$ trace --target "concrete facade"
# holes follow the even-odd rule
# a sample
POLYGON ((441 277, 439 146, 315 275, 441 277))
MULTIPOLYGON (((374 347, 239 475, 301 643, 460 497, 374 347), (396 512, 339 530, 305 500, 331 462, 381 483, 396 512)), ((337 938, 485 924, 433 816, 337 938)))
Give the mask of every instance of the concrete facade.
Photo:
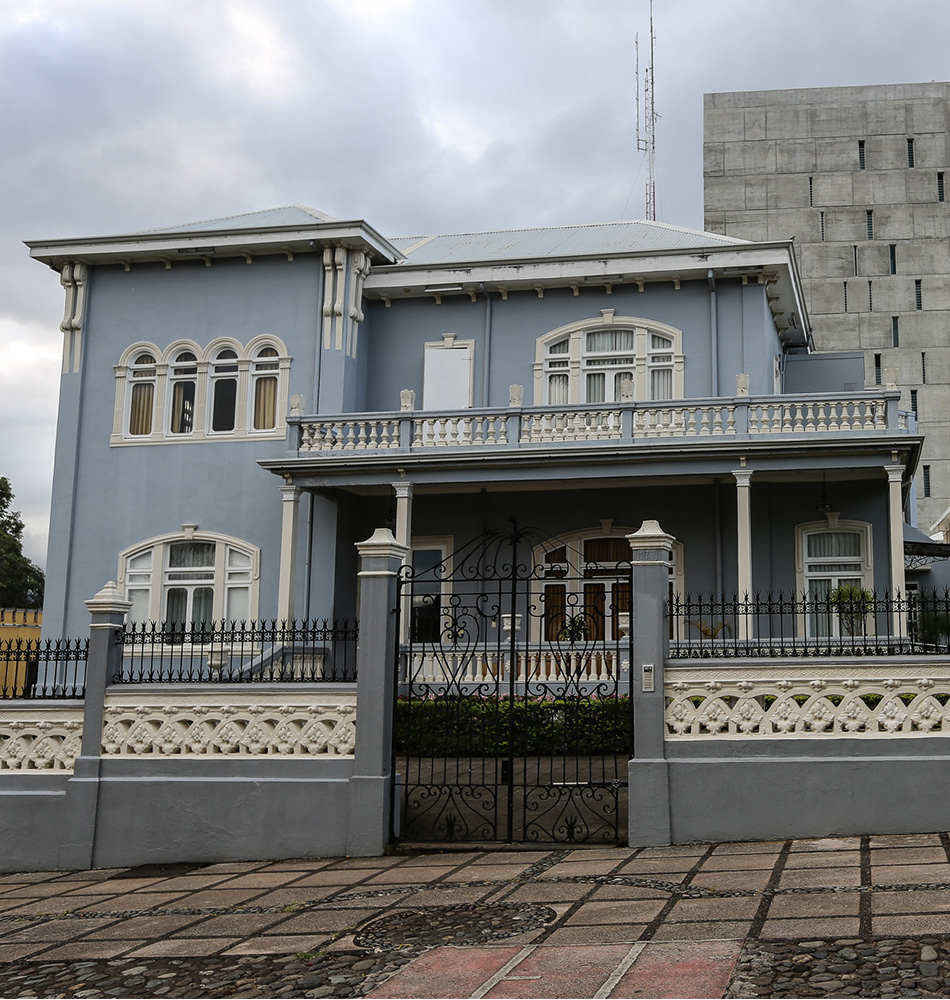
POLYGON ((705 100, 704 145, 705 229, 750 240, 794 239, 818 350, 864 352, 866 385, 880 384, 888 367, 896 369, 904 409, 914 410, 926 439, 915 481, 918 526, 929 534, 946 530, 941 521, 950 505, 950 348, 946 333, 950 312, 950 150, 948 146, 949 83, 918 84, 707 94, 705 100))

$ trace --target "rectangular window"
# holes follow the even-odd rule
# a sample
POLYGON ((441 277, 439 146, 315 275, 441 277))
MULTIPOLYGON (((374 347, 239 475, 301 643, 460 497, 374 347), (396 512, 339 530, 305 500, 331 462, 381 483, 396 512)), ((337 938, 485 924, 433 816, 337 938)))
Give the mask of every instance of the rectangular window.
MULTIPOLYGON (((810 176, 808 180, 809 194, 809 206, 813 207, 814 203, 813 192, 814 194, 813 186, 814 188, 813 182, 814 178, 810 176)), ((942 174, 937 176, 942 177, 942 174)))
POLYGON ((825 211, 820 211, 819 216, 820 241, 825 241, 825 211))
POLYGON ((874 384, 879 386, 882 382, 882 358, 881 354, 874 354, 874 384))
POLYGON ((915 279, 914 286, 915 284, 915 310, 922 310, 922 279, 915 279))
POLYGON ((843 283, 843 310, 846 314, 848 311, 848 284, 845 280, 843 283))
POLYGON ((865 142, 864 140, 858 140, 858 165, 860 170, 864 170, 866 167, 865 142))
POLYGON ((911 409, 915 416, 919 415, 918 414, 918 390, 912 389, 910 392, 911 409))
POLYGON ((931 495, 931 467, 928 465, 924 465, 922 469, 923 493, 925 497, 929 498, 931 495))
POLYGON ((193 432, 193 423, 196 388, 196 382, 188 380, 173 382, 170 427, 171 434, 187 434, 193 432))
POLYGON ((151 434, 154 390, 154 385, 150 382, 143 382, 132 385, 129 424, 129 434, 134 436, 147 435, 151 434))
POLYGON ((891 320, 892 332, 892 347, 900 347, 899 320, 899 316, 892 316, 891 320))
POLYGON ((212 423, 212 430, 216 432, 234 431, 235 423, 237 384, 237 379, 216 379, 213 384, 212 423))
POLYGON ((424 353, 423 390, 423 408, 427 410, 441 410, 467 408, 473 406, 474 370, 474 341, 467 342, 457 341, 453 335, 443 335, 443 341, 426 343, 424 353))
POLYGON ((872 311, 873 309, 872 282, 869 280, 867 284, 868 300, 868 311, 872 311))
POLYGON ((866 210, 866 238, 869 240, 875 239, 874 238, 873 210, 866 210))
POLYGON ((921 352, 921 380, 922 384, 927 384, 927 373, 926 352, 921 352))
POLYGON ((858 249, 855 244, 853 247, 853 273, 856 277, 859 273, 858 268, 858 249))
POLYGON ((914 139, 909 137, 906 141, 907 155, 907 165, 910 169, 915 167, 915 158, 914 139))
POLYGON ((945 202, 945 189, 944 172, 937 172, 937 198, 938 202, 945 202))
POLYGON ((897 249, 896 244, 889 244, 889 273, 894 276, 897 272, 896 249, 897 249))

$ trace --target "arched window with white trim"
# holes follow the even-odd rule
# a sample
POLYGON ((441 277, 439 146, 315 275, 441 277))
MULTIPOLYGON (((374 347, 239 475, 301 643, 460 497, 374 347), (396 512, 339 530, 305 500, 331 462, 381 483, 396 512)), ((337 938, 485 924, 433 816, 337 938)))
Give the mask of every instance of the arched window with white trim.
POLYGON ((169 433, 173 435, 188 434, 193 433, 198 380, 197 356, 192 350, 178 352, 168 370, 168 377, 170 393, 169 420, 169 433))
POLYGON ((156 358, 151 352, 144 351, 135 355, 128 369, 128 376, 131 382, 129 393, 129 411, 125 426, 130 437, 148 436, 152 433, 157 379, 156 358))
POLYGON ((214 621, 246 621, 257 617, 260 550, 242 540, 215 533, 197 531, 186 525, 182 532, 150 539, 124 550, 119 557, 119 585, 132 605, 128 620, 163 622, 174 628, 204 625, 214 621))
POLYGON ((210 433, 229 433, 235 431, 239 369, 237 352, 231 348, 218 350, 209 368, 211 402, 210 433))
POLYGON ((534 405, 562 405, 602 403, 618 403, 622 401, 658 401, 681 398, 685 394, 682 331, 659 322, 635 317, 618 317, 610 310, 602 310, 602 317, 569 324, 538 338, 534 368, 534 405))

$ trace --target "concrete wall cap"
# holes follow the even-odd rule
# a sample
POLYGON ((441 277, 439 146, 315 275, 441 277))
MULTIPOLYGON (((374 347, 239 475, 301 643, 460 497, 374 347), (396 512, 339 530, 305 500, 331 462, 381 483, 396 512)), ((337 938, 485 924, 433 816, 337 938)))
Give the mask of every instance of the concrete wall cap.
POLYGON ((398 556, 402 559, 409 550, 408 546, 402 544, 397 541, 390 529, 381 527, 376 529, 374 533, 370 538, 355 544, 361 557, 384 556, 398 556))
POLYGON ((657 520, 649 519, 642 522, 641 526, 637 531, 626 536, 633 549, 656 548, 670 548, 676 537, 663 531, 657 520))
POLYGON ((108 581, 104 587, 91 599, 84 602, 90 613, 95 614, 107 614, 112 613, 127 614, 132 606, 132 602, 125 599, 114 581, 108 581))

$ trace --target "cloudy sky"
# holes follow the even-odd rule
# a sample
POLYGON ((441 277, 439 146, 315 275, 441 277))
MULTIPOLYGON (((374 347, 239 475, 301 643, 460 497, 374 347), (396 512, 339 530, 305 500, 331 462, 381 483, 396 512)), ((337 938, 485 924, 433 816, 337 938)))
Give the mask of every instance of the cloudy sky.
MULTIPOLYGON (((57 274, 30 260, 21 240, 124 232, 302 202, 341 218, 363 218, 389 236, 643 217, 645 166, 636 146, 634 40, 639 32, 642 67, 648 48, 648 0, 0 0, 0 191, 0 474, 10 478, 27 525, 26 554, 44 565, 61 344, 62 293, 57 274)), ((933 0, 797 0, 796 4, 738 0, 656 0, 657 218, 680 225, 702 228, 702 105, 704 92, 950 79, 950 6, 933 0)))

